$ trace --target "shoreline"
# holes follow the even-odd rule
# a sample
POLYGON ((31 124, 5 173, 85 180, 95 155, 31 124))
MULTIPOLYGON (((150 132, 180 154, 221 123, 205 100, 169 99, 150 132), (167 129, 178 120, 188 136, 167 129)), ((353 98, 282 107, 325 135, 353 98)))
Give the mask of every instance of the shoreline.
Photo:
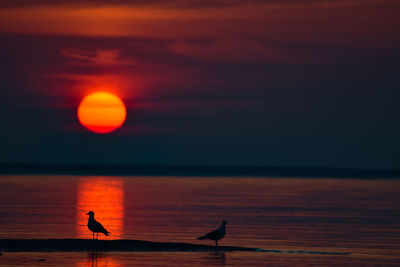
POLYGON ((351 253, 345 252, 301 251, 267 249, 254 248, 235 246, 216 246, 176 242, 157 242, 138 240, 129 240, 125 239, 115 240, 103 240, 81 239, 0 239, 0 256, 2 252, 76 252, 99 251, 141 252, 208 252, 212 251, 231 252, 255 252, 280 253, 303 254, 332 255, 350 255, 351 253))
MULTIPOLYGON (((124 239, 116 240, 103 240, 81 239, 0 239, 0 252, 23 252, 46 251, 90 251, 94 250, 105 251, 170 251, 185 252, 208 251, 215 251, 217 247, 208 245, 195 244, 176 242, 157 242, 138 240, 128 240, 124 239)), ((261 251, 260 249, 235 246, 220 246, 216 250, 223 251, 261 251)))

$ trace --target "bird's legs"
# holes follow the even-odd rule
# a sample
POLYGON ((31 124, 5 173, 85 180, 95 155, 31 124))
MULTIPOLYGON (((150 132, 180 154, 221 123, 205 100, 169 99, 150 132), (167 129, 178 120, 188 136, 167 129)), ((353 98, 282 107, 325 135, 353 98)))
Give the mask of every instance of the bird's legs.
POLYGON ((92 232, 93 234, 93 241, 94 239, 94 232, 92 232))
POLYGON ((98 241, 98 232, 97 234, 97 238, 96 238, 98 241))

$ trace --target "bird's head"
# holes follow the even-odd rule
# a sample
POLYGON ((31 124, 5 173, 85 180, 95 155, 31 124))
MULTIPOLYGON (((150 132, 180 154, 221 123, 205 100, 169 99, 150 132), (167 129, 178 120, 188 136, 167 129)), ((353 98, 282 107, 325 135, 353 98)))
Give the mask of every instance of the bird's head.
POLYGON ((92 211, 88 211, 90 212, 86 213, 86 215, 93 216, 94 216, 94 212, 92 211))
POLYGON ((226 219, 225 221, 224 219, 222 222, 223 225, 226 225, 227 223, 226 219))

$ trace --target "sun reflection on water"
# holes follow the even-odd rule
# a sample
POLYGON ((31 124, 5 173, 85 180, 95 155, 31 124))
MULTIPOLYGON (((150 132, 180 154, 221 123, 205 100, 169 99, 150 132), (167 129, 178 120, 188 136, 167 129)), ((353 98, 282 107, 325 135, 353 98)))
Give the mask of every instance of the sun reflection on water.
MULTIPOLYGON (((94 211, 95 215, 95 219, 99 221, 111 234, 106 238, 116 239, 121 238, 123 231, 124 207, 124 200, 123 181, 121 178, 105 177, 93 177, 89 178, 80 178, 78 184, 77 213, 77 238, 92 238, 92 232, 89 231, 87 227, 88 216, 85 214, 89 211, 94 211)), ((99 238, 103 239, 106 237, 101 234, 100 233, 99 238)))

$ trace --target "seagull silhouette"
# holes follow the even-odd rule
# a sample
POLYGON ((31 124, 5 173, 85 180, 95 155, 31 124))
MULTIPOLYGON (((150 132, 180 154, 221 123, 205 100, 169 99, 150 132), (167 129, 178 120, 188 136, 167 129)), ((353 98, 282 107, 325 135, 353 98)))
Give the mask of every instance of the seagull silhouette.
POLYGON ((217 229, 211 232, 210 232, 203 236, 196 238, 200 240, 206 239, 215 240, 216 247, 218 247, 218 240, 222 239, 225 235, 226 231, 226 227, 227 221, 225 220, 223 220, 221 226, 217 229))
POLYGON ((97 240, 98 238, 98 234, 99 232, 102 233, 107 236, 111 233, 109 232, 103 227, 101 223, 97 222, 94 218, 94 213, 93 211, 89 211, 86 215, 89 215, 89 218, 87 226, 88 226, 89 230, 93 232, 93 240, 94 238, 94 234, 97 233, 97 240))

